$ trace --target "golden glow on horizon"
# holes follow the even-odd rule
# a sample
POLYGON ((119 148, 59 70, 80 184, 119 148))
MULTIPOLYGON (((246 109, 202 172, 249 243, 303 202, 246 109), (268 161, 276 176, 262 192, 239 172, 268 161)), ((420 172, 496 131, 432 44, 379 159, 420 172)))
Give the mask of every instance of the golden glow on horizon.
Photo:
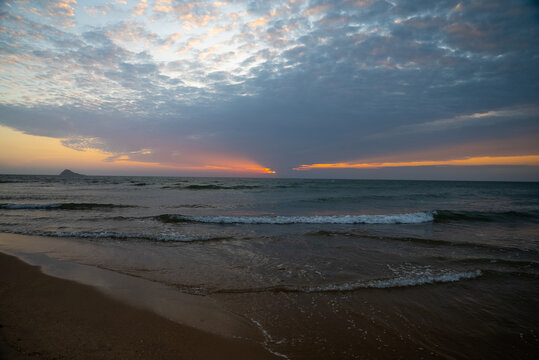
POLYGON ((470 157, 462 159, 458 159, 431 161, 392 162, 372 163, 353 163, 349 162, 320 164, 302 165, 292 170, 300 171, 323 168, 352 168, 373 169, 389 167, 407 167, 430 166, 472 166, 495 165, 524 165, 539 166, 539 155, 523 155, 521 156, 492 156, 470 157))
POLYGON ((250 170, 251 170, 263 173, 270 174, 274 174, 277 172, 268 168, 250 168, 250 170))
MULTIPOLYGON (((36 169, 50 169, 55 171, 65 168, 73 168, 79 170, 91 170, 96 171, 103 170, 112 171, 116 170, 120 171, 125 170, 134 171, 138 170, 171 171, 197 171, 203 173, 220 172, 242 174, 275 174, 273 170, 261 166, 255 162, 235 157, 221 157, 217 160, 212 161, 209 155, 210 160, 202 161, 207 164, 195 165, 184 165, 135 160, 124 154, 115 154, 95 149, 86 149, 82 151, 69 148, 62 144, 62 139, 41 136, 29 135, 5 126, 0 126, 0 174, 3 168, 36 169)), ((138 154, 147 155, 152 154, 151 150, 145 149, 138 154)))
POLYGON ((47 137, 30 135, 2 126, 0 126, 0 167, 22 167, 27 168, 34 167, 38 168, 55 167, 85 167, 94 168, 93 165, 103 161, 112 154, 108 154, 97 150, 79 151, 62 146, 61 139, 47 137))

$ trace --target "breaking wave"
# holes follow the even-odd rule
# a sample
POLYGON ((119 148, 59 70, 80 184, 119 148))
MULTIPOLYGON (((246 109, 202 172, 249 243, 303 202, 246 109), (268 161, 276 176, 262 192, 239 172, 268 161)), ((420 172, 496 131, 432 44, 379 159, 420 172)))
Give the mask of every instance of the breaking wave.
POLYGON ((416 212, 416 213, 381 215, 344 215, 322 216, 191 216, 175 214, 167 214, 154 217, 158 220, 164 222, 189 222, 204 223, 227 224, 414 224, 434 221, 434 212, 416 212))

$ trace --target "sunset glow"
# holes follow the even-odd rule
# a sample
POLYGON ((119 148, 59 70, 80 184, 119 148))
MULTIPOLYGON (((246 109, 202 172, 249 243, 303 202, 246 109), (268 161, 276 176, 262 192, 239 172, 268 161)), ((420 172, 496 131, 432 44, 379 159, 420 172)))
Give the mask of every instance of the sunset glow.
POLYGON ((458 159, 431 161, 390 162, 376 163, 353 163, 349 162, 320 164, 302 165, 293 169, 299 171, 326 168, 348 168, 369 169, 373 169, 389 167, 406 167, 429 166, 474 166, 497 165, 516 165, 539 166, 539 155, 524 155, 522 156, 493 156, 471 157, 463 159, 458 159))
MULTIPOLYGON (((29 135, 0 125, 0 141, 2 148, 0 155, 0 167, 5 168, 13 167, 42 169, 49 168, 58 171, 66 167, 77 169, 85 169, 94 172, 101 170, 117 170, 144 171, 149 170, 171 172, 178 174, 185 172, 191 172, 215 174, 240 174, 244 175, 267 174, 275 174, 273 170, 261 166, 251 161, 231 157, 227 159, 221 155, 217 161, 208 160, 208 163, 195 166, 170 163, 163 163, 148 161, 139 161, 131 159, 129 155, 122 155, 116 156, 112 153, 94 149, 77 150, 64 146, 61 139, 29 135)), ((142 152, 143 155, 148 155, 152 152, 148 150, 142 152)))

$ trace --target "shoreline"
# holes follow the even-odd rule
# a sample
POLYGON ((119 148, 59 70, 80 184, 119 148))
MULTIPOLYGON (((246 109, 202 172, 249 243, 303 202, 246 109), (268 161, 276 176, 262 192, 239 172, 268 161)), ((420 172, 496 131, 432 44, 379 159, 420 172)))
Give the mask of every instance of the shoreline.
POLYGON ((86 265, 69 259, 73 256, 82 259, 94 250, 92 246, 86 242, 70 241, 43 236, 36 236, 4 233, 0 233, 0 252, 13 256, 30 265, 37 266, 43 274, 57 278, 89 286, 111 298, 132 306, 148 310, 164 318, 186 326, 228 338, 241 338, 260 343, 264 340, 263 334, 248 320, 226 310, 212 298, 184 293, 178 290, 173 286, 112 270, 96 265, 86 265), (63 249, 59 251, 53 250, 51 255, 51 249, 63 249), (62 250, 67 250, 67 255, 62 250))
POLYGON ((8 359, 44 358, 125 359, 276 359, 261 344, 246 340, 225 337, 183 325, 160 316, 149 310, 139 308, 113 298, 88 285, 47 275, 42 272, 38 266, 29 265, 16 257, 0 251, 0 271, 3 275, 0 279, 0 357, 8 359))

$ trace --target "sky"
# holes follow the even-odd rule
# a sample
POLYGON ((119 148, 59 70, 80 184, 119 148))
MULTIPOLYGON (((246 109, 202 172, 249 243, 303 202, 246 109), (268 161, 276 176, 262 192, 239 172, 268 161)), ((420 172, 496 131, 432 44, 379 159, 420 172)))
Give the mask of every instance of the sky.
POLYGON ((125 175, 231 176, 290 177, 539 181, 539 5, 538 1, 476 0, 381 0, 183 1, 179 0, 99 1, 67 0, 0 0, 0 173, 31 174, 55 174, 66 168, 86 174, 125 175))

